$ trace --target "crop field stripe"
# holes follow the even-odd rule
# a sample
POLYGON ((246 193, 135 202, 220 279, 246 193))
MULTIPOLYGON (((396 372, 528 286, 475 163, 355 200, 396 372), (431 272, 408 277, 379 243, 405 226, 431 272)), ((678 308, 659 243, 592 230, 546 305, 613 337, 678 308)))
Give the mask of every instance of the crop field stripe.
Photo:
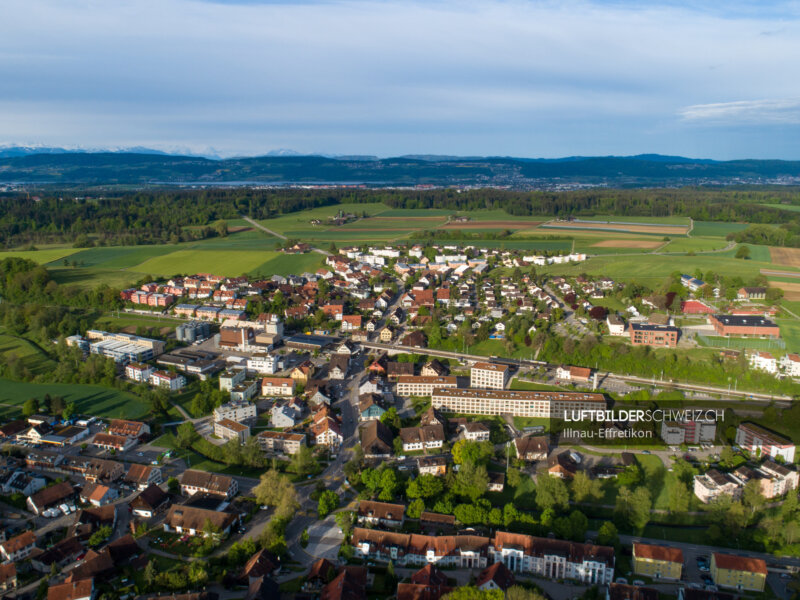
POLYGON ((69 248, 61 248, 57 249, 53 249, 10 251, 4 251, 0 252, 0 260, 13 257, 31 260, 39 264, 46 264, 69 257, 79 252, 79 249, 69 248))

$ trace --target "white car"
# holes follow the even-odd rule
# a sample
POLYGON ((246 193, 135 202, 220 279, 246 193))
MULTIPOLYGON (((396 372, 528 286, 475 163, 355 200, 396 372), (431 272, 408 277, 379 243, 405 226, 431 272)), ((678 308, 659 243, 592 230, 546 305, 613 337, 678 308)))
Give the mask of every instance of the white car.
POLYGON ((59 505, 59 507, 60 511, 64 513, 66 515, 70 514, 70 510, 68 505, 66 503, 59 505))

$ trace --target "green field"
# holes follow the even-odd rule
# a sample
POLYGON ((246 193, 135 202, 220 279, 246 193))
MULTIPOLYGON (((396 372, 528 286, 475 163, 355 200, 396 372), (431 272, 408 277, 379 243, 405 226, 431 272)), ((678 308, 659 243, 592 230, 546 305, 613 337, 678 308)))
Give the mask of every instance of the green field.
MULTIPOLYGON (((179 248, 179 245, 154 245, 150 246, 124 246, 92 248, 78 251, 69 257, 69 262, 76 261, 80 268, 125 269, 135 266, 147 260, 173 251, 179 248)), ((52 260, 48 266, 63 267, 63 260, 52 260)))
POLYGON ((576 218, 585 221, 602 221, 618 223, 630 223, 656 225, 671 225, 688 226, 690 221, 688 217, 674 216, 649 217, 645 216, 633 216, 596 215, 592 216, 576 216, 576 218))
POLYGON ((136 271, 163 276, 169 276, 180 274, 211 273, 224 276, 238 276, 250 272, 278 254, 277 252, 250 250, 222 250, 214 252, 208 252, 187 249, 173 252, 147 260, 136 266, 136 271))
POLYGON ((75 402, 78 413, 110 418, 121 418, 136 419, 144 417, 149 413, 149 407, 139 398, 129 393, 96 385, 72 384, 41 384, 13 381, 5 379, 0 379, 0 404, 20 406, 30 397, 43 398, 45 394, 62 396, 66 402, 75 402))
POLYGON ((728 245, 727 241, 721 238, 714 238, 682 237, 676 238, 660 249, 659 252, 705 252, 724 248, 728 245))
POLYGON ((38 375, 47 372, 56 366, 55 364, 41 349, 31 342, 23 338, 9 334, 4 333, 0 333, 0 355, 7 357, 10 353, 14 353, 21 361, 24 366, 34 375, 38 375))
POLYGON ((33 251, 33 250, 6 251, 0 252, 0 259, 16 257, 31 260, 39 264, 44 264, 73 255, 75 253, 79 252, 79 249, 65 248, 59 248, 45 249, 33 251))
POLYGON ((787 352, 800 352, 800 322, 795 319, 782 319, 776 319, 776 323, 779 325, 781 336, 785 343, 787 352))
POLYGON ((784 349, 784 342, 777 340, 754 338, 728 338, 716 336, 697 337, 698 343, 706 347, 740 350, 751 349, 749 350, 771 351, 777 353, 782 353, 784 349))
POLYGON ((105 314, 100 317, 93 323, 93 327, 103 329, 113 325, 117 328, 134 327, 141 327, 161 329, 164 328, 174 329, 184 321, 170 318, 160 318, 122 312, 118 314, 115 312, 105 314))
POLYGON ((691 233, 691 237, 719 237, 724 238, 727 234, 736 232, 747 228, 749 224, 739 223, 716 222, 700 221, 694 221, 691 233))
POLYGON ((304 272, 313 272, 324 266, 325 256, 319 253, 313 252, 302 254, 287 254, 275 252, 274 255, 252 270, 251 273, 266 277, 276 274, 281 275, 297 274, 298 275, 304 272))
POLYGON ((794 212, 800 212, 800 205, 787 204, 783 204, 777 203, 779 204, 765 204, 763 205, 769 207, 794 212))
POLYGON ((326 225, 316 226, 311 225, 310 220, 319 219, 324 222, 330 217, 335 216, 340 212, 358 214, 366 213, 372 215, 386 211, 387 207, 382 203, 357 203, 349 204, 345 203, 317 208, 259 221, 263 225, 273 231, 287 235, 291 231, 297 232, 301 231, 314 232, 327 229, 326 225))

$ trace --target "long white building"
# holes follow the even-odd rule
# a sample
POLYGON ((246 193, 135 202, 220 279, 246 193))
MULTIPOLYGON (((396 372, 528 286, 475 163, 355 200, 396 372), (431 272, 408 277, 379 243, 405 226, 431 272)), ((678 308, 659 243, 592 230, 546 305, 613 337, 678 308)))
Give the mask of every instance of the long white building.
POLYGON ((556 418, 562 417, 565 411, 594 410, 605 410, 606 402, 602 394, 595 393, 542 391, 496 390, 445 388, 436 388, 431 395, 432 408, 445 412, 463 414, 496 415, 508 414, 521 417, 556 418))

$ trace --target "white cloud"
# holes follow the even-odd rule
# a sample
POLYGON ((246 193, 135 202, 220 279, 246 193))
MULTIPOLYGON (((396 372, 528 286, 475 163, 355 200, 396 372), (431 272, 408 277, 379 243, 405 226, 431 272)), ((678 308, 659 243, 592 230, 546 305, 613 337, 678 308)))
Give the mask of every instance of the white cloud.
POLYGON ((705 121, 722 124, 800 124, 800 98, 790 98, 790 99, 758 100, 739 101, 704 104, 689 106, 679 111, 680 116, 686 121, 705 121))

